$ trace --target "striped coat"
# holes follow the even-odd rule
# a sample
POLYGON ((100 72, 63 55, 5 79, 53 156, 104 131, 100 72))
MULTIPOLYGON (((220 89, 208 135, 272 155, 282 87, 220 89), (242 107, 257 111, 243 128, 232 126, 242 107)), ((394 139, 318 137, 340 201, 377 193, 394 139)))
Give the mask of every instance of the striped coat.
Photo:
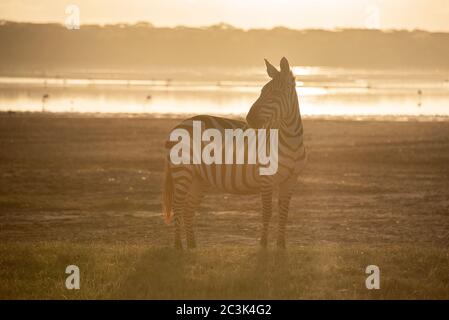
MULTIPOLYGON (((163 205, 167 222, 173 214, 175 225, 175 247, 182 248, 181 237, 181 225, 184 221, 188 248, 196 246, 193 228, 193 219, 195 210, 198 206, 205 189, 213 188, 227 193, 242 194, 261 194, 262 200, 263 225, 261 239, 262 247, 267 247, 268 228, 272 212, 273 191, 279 188, 279 223, 277 243, 279 247, 285 247, 285 229, 289 204, 293 188, 297 178, 304 165, 306 156, 303 141, 303 129, 295 86, 295 81, 287 61, 284 57, 281 61, 281 72, 266 61, 268 75, 273 79, 265 85, 259 98, 253 105, 247 116, 247 122, 224 118, 204 115, 194 117, 184 120, 173 129, 185 129, 193 138, 193 123, 200 121, 203 131, 210 128, 216 129, 224 136, 225 129, 271 128, 278 129, 278 169, 274 175, 259 175, 260 163, 250 164, 246 161, 242 164, 215 164, 173 164, 167 154, 164 192, 163 197, 163 205)), ((254 141, 245 140, 244 159, 248 159, 248 151, 254 141)), ((171 148, 174 143, 167 140, 166 147, 171 148)), ((234 144, 234 158, 237 151, 234 144)))

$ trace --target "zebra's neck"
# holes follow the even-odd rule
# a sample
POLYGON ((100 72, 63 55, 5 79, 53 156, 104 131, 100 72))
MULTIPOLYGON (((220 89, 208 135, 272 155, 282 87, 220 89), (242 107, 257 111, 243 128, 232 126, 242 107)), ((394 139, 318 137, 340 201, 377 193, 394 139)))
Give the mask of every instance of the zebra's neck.
POLYGON ((303 128, 302 121, 300 117, 293 120, 282 121, 282 122, 279 128, 279 137, 281 145, 286 143, 286 146, 296 150, 300 146, 302 145, 303 141, 303 128))
POLYGON ((279 127, 279 158, 278 162, 279 166, 279 177, 282 179, 290 177, 292 174, 296 174, 304 159, 305 155, 305 148, 303 142, 303 126, 298 104, 297 97, 293 102, 294 104, 290 116, 282 120, 279 127))
POLYGON ((279 134, 284 137, 297 138, 302 141, 303 129, 302 119, 299 108, 299 104, 297 95, 295 90, 292 96, 292 102, 291 109, 292 111, 287 118, 283 119, 280 124, 279 130, 279 134))

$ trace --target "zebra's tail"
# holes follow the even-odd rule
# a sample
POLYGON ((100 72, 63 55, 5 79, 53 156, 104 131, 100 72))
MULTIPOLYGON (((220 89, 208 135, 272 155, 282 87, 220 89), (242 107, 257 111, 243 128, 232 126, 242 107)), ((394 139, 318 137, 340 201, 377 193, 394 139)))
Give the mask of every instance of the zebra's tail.
POLYGON ((169 162, 169 161, 166 160, 165 171, 165 176, 164 187, 162 195, 162 208, 165 221, 168 225, 171 222, 172 214, 173 197, 174 193, 173 181, 171 169, 169 162))

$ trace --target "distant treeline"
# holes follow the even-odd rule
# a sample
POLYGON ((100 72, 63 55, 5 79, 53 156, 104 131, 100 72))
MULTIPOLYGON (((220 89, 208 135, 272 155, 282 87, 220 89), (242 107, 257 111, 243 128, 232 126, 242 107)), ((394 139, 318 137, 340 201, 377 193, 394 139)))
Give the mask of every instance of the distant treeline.
POLYGON ((277 64, 280 57, 285 56, 295 65, 370 68, 430 68, 449 69, 449 33, 433 33, 422 31, 388 31, 349 29, 332 31, 318 30, 295 30, 284 28, 241 30, 225 24, 201 28, 180 27, 172 28, 159 28, 146 23, 131 25, 83 26, 78 30, 68 30, 64 26, 55 24, 37 24, 4 22, 0 23, 0 70, 20 69, 24 70, 93 69, 109 69, 128 70, 143 69, 158 66, 188 67, 197 66, 260 66, 264 57, 274 60, 277 64))

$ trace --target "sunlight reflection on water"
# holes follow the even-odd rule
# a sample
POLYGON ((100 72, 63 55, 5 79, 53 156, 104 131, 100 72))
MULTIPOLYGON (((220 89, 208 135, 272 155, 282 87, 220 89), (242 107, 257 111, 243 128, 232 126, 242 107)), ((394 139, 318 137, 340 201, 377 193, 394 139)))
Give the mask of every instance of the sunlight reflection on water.
MULTIPOLYGON (((184 114, 198 114, 202 113, 222 115, 227 114, 242 115, 247 113, 252 104, 257 98, 264 83, 256 80, 246 81, 179 81, 157 80, 95 79, 29 78, 0 77, 0 111, 9 111, 107 113, 184 114)), ((449 82, 440 76, 436 77, 414 77, 409 82, 400 77, 347 77, 340 77, 335 73, 331 76, 320 76, 307 69, 297 70, 297 89, 299 96, 302 115, 345 115, 349 116, 366 115, 432 115, 449 116, 449 82)))

